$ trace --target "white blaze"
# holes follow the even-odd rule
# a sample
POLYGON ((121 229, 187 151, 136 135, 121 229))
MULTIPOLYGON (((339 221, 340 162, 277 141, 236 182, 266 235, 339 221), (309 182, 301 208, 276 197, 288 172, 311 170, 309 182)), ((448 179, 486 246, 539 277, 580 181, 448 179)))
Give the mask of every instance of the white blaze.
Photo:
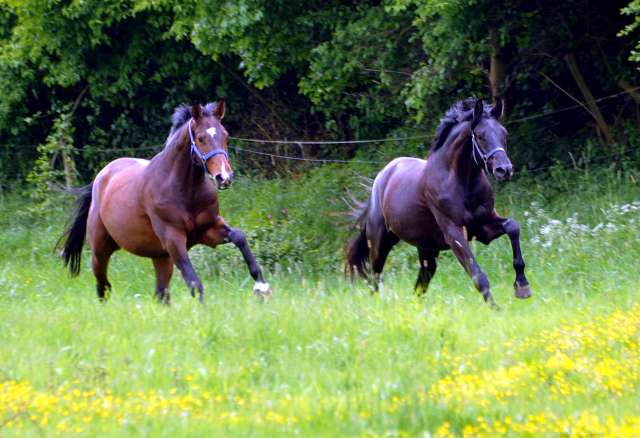
MULTIPOLYGON (((223 181, 224 181, 228 180, 229 176, 228 172, 227 172, 224 163, 221 167, 221 177, 223 181)), ((206 131, 214 140, 216 133, 216 129, 215 127, 211 127, 206 130, 206 131)))
POLYGON ((229 177, 229 175, 226 170, 224 163, 223 163, 221 167, 221 176, 223 181, 226 181, 229 177))

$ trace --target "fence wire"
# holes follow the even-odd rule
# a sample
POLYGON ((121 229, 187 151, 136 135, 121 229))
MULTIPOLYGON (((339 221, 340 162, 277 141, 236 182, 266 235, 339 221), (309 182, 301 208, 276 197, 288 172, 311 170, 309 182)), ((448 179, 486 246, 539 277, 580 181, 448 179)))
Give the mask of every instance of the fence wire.
MULTIPOLYGON (((269 140, 235 137, 227 137, 231 140, 240 142, 280 145, 299 145, 304 156, 304 145, 336 145, 382 143, 418 140, 423 140, 431 137, 429 134, 419 136, 395 137, 380 139, 355 140, 321 141, 287 140, 269 140)), ((383 164, 389 161, 374 161, 331 159, 296 157, 287 155, 275 154, 248 149, 233 145, 233 149, 238 152, 286 160, 302 162, 361 164, 383 164)), ((107 149, 78 148, 77 151, 82 152, 117 153, 159 149, 164 148, 164 143, 155 145, 131 148, 107 149)), ((510 125, 553 115, 583 107, 583 105, 574 105, 562 109, 508 121, 503 124, 510 125)), ((593 102, 601 102, 640 90, 640 86, 597 99, 593 102)), ((588 114, 580 114, 580 115, 557 122, 554 126, 582 117, 588 114)), ((535 174, 547 170, 554 166, 548 166, 528 171, 535 174)), ((16 145, 10 147, 25 148, 37 148, 39 145, 16 145)), ((621 102, 617 101, 603 106, 607 107, 621 102)), ((547 126, 534 131, 548 130, 547 126)), ((624 152, 625 154, 638 150, 633 149, 624 152)), ((574 164, 567 164, 566 167, 570 167, 574 164)))

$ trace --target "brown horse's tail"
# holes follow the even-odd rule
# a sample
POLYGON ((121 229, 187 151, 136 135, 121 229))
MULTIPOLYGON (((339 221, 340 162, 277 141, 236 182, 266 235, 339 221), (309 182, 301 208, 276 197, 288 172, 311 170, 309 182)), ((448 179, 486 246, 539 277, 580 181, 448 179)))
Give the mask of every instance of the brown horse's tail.
POLYGON ((92 198, 92 190, 93 182, 83 188, 64 190, 65 193, 80 195, 74 205, 74 214, 70 218, 76 217, 71 224, 66 229, 54 247, 54 253, 62 240, 67 238, 62 246, 62 252, 61 256, 64 262, 63 268, 68 266, 70 276, 74 277, 78 275, 80 271, 82 250, 86 235, 87 221, 92 198))
POLYGON ((356 205, 351 207, 350 215, 356 218, 352 231, 356 231, 347 242, 344 247, 344 257, 346 261, 345 276, 348 268, 352 282, 356 271, 365 279, 369 279, 367 274, 370 269, 368 265, 370 257, 370 250, 367 238, 366 222, 369 208, 370 198, 367 203, 359 202, 351 192, 349 192, 352 202, 356 205))

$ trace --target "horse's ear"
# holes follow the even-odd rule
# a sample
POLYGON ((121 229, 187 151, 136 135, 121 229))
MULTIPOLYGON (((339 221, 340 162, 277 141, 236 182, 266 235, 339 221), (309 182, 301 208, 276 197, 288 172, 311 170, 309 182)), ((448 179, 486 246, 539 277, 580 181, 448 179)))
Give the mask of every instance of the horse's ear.
POLYGON ((470 129, 474 129, 482 119, 482 118, 484 114, 484 103, 482 99, 478 99, 474 107, 473 112, 473 117, 472 128, 470 129))
POLYGON ((499 119, 503 116, 504 110, 504 106, 503 101, 501 97, 497 97, 496 103, 491 111, 491 115, 497 120, 501 120, 499 119))
POLYGON ((224 117, 225 111, 225 100, 226 99, 222 98, 217 102, 213 115, 220 120, 224 117))
POLYGON ((192 107, 192 116, 195 121, 198 121, 202 116, 203 112, 202 108, 198 102, 199 101, 194 101, 192 107))

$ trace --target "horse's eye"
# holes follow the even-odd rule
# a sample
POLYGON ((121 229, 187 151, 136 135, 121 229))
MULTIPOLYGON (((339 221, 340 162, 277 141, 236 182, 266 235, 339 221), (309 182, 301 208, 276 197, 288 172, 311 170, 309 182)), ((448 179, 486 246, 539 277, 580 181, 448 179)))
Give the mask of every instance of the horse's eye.
POLYGON ((198 137, 198 140, 200 143, 204 142, 204 138, 202 137, 198 137))

